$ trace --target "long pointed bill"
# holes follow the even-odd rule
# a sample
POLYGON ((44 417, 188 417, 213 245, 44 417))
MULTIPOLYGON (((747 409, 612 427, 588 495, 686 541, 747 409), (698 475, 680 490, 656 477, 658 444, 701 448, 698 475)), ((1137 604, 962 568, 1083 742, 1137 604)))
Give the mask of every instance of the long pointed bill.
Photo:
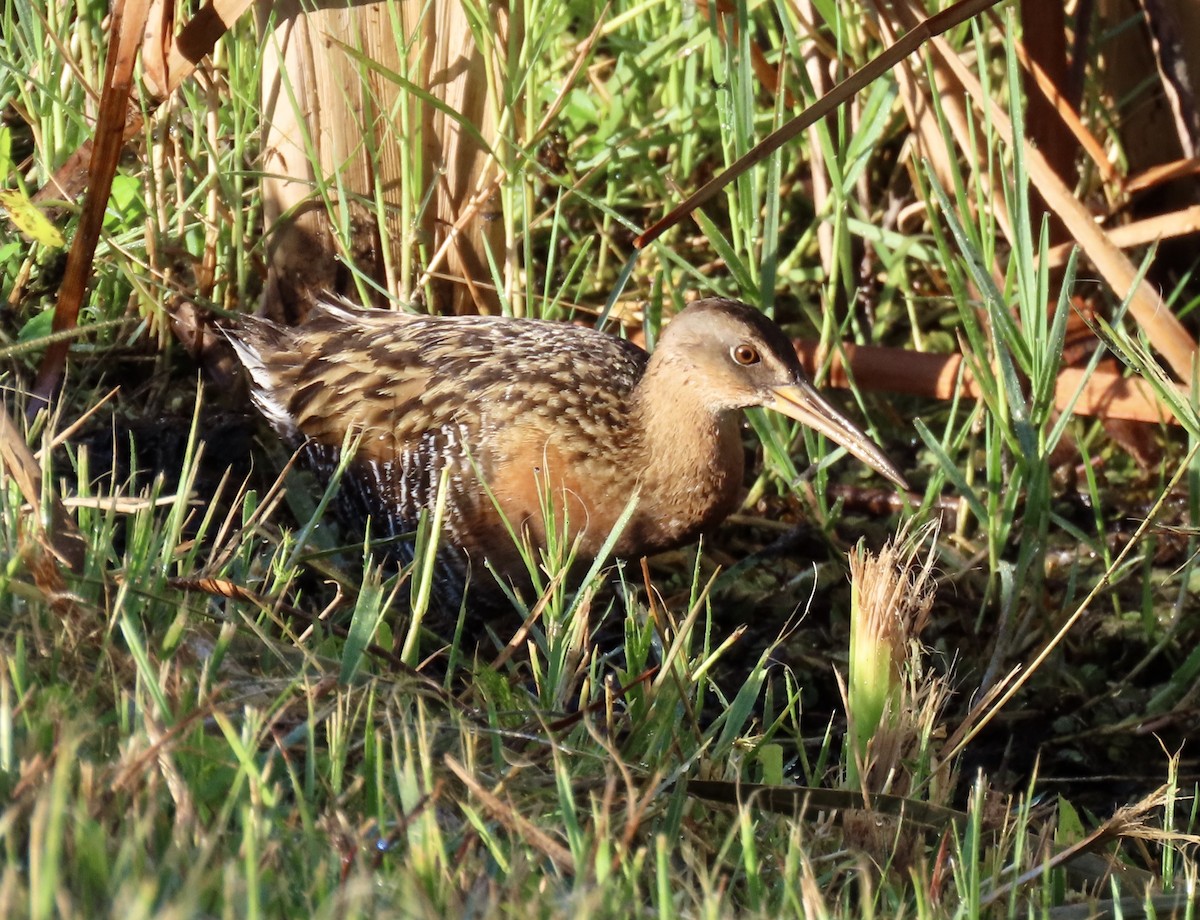
POLYGON ((765 406, 787 416, 826 436, 901 488, 907 491, 909 487, 904 478, 879 447, 865 434, 822 397, 814 387, 805 380, 792 385, 772 388, 774 398, 765 406))

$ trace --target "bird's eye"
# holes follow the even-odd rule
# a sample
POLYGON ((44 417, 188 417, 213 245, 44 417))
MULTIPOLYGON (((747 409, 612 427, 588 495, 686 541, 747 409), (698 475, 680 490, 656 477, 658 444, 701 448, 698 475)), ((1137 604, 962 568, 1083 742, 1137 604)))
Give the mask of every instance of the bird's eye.
POLYGON ((746 343, 742 343, 733 348, 731 354, 736 363, 742 366, 750 366, 758 363, 762 360, 759 351, 753 346, 746 343))

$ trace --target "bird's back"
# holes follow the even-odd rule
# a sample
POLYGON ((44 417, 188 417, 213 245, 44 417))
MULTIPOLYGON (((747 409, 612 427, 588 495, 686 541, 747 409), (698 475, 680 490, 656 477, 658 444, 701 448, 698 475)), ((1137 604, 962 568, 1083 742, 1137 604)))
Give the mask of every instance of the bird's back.
MULTIPOLYGON (((535 490, 550 450, 565 468, 585 470, 598 444, 609 450, 623 435, 631 395, 646 367, 647 355, 636 346, 593 329, 559 323, 489 317, 431 317, 361 309, 333 303, 318 306, 304 327, 288 328, 248 317, 233 343, 252 380, 252 398, 274 428, 292 444, 303 448, 310 464, 326 474, 335 467, 348 434, 361 438, 342 484, 343 505, 351 515, 372 520, 372 536, 395 537, 412 531, 422 509, 432 508, 443 469, 449 472, 445 538, 478 561, 485 554, 502 573, 520 565, 503 519, 495 512, 494 500, 507 510, 514 531, 530 525, 540 499, 535 490)), ((571 482, 565 490, 579 496, 582 485, 571 482)), ((574 523, 590 510, 582 506, 574 523)))

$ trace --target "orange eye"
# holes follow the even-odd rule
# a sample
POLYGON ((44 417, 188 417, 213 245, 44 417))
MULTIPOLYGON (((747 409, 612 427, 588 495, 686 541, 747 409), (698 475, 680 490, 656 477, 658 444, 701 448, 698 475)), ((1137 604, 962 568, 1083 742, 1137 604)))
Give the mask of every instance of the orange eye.
POLYGON ((755 347, 749 344, 743 343, 734 347, 731 353, 735 362, 742 366, 750 366, 759 363, 761 359, 759 352, 755 347))

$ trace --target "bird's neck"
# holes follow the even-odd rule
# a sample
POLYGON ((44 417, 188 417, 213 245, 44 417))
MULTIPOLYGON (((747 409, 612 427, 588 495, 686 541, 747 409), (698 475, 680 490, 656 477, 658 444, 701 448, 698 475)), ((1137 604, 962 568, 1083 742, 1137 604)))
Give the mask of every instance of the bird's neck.
POLYGON ((739 410, 715 409, 706 398, 704 381, 685 366, 660 360, 656 353, 634 394, 633 413, 641 436, 643 455, 640 505, 663 533, 662 549, 688 541, 720 521, 735 508, 742 484, 743 464, 739 410))

